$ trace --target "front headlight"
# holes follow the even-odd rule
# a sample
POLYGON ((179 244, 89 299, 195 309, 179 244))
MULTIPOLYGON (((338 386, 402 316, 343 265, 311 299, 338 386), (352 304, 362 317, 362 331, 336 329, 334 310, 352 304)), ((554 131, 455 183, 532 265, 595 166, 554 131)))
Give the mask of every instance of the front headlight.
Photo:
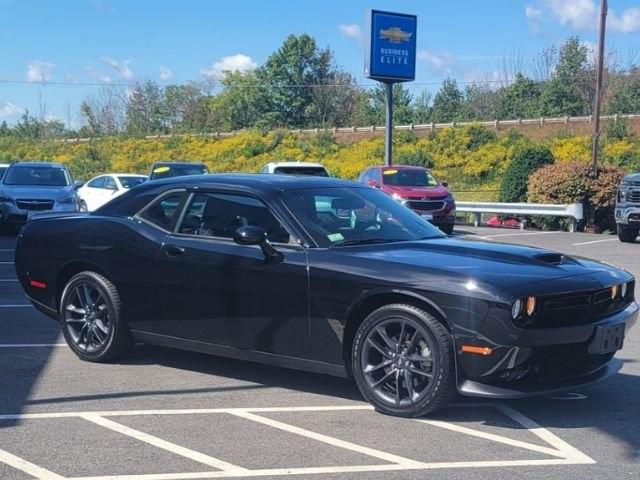
POLYGON ((58 203, 65 204, 72 204, 77 202, 76 197, 75 195, 72 195, 58 199, 58 203))
POLYGON ((626 297, 628 289, 628 285, 629 284, 625 283, 620 286, 620 294, 623 299, 626 297))
POLYGON ((399 194, 394 192, 391 196, 392 196, 393 199, 399 202, 403 200, 403 199, 399 194))
POLYGON ((9 197, 2 195, 0 195, 0 202, 9 203, 13 203, 13 199, 12 199, 9 197))

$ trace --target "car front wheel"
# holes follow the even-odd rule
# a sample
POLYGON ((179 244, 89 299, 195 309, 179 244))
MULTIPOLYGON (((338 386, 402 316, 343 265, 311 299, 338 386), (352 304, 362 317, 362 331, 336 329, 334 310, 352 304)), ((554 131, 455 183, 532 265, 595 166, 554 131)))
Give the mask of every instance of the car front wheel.
POLYGON ((63 291, 60 302, 60 318, 63 334, 68 344, 77 356, 86 361, 99 362, 106 362, 116 359, 129 351, 133 343, 130 331, 123 321, 121 315, 121 302, 117 289, 107 278, 94 272, 86 271, 73 276, 66 285, 63 291))
POLYGON ((639 229, 619 224, 618 227, 618 237, 621 242, 630 243, 634 243, 638 235, 639 229))
POLYGON ((453 344, 450 334, 441 322, 432 315, 412 305, 395 304, 382 307, 371 313, 363 322, 356 333, 352 353, 352 372, 358 387, 365 398, 380 412, 403 417, 417 417, 435 411, 450 402, 455 395, 455 372, 453 344))

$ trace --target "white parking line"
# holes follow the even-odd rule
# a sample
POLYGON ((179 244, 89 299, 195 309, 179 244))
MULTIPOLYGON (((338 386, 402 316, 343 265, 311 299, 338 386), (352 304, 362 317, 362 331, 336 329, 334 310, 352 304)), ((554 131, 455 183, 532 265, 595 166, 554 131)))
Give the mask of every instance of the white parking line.
POLYGON ((527 236, 544 235, 564 233, 568 232, 552 231, 546 231, 544 232, 538 232, 520 233, 516 233, 500 234, 480 236, 479 238, 487 239, 504 237, 515 236, 527 236))
POLYGON ((393 454, 358 445, 332 437, 311 431, 275 420, 257 415, 249 412, 235 411, 233 415, 278 429, 328 444, 336 447, 341 448, 376 458, 399 465, 417 467, 422 465, 422 462, 418 462, 410 459, 393 454))
POLYGON ((85 412, 56 412, 25 414, 10 414, 0 415, 0 420, 12 420, 80 417, 106 428, 173 453, 216 468, 221 471, 93 476, 64 478, 6 452, 0 456, 0 461, 22 470, 41 480, 183 480, 215 478, 304 475, 321 474, 344 474, 360 472, 373 472, 446 469, 589 464, 595 461, 570 445, 523 414, 505 405, 490 403, 461 403, 452 406, 470 408, 474 407, 494 408, 511 418, 525 429, 549 445, 549 447, 529 443, 465 427, 448 422, 421 419, 417 421, 463 434, 555 457, 548 459, 469 461, 449 462, 422 462, 349 442, 258 415, 257 412, 322 412, 371 410, 372 406, 359 404, 327 406, 200 409, 85 412), (262 469, 246 469, 164 440, 105 418, 107 416, 217 414, 231 414, 237 417, 318 441, 340 448, 377 458, 391 463, 365 465, 262 469))
POLYGON ((55 480, 63 480, 64 477, 34 464, 12 454, 1 449, 0 450, 0 462, 4 463, 16 469, 26 473, 38 479, 55 480))
POLYGON ((575 243, 571 244, 574 246, 579 246, 592 244, 608 242, 614 241, 618 241, 618 239, 616 238, 611 238, 613 239, 608 239, 591 241, 575 243))
POLYGON ((172 453, 192 460, 221 470, 230 473, 245 473, 249 470, 223 461, 204 454, 175 444, 138 430, 136 430, 98 415, 92 414, 83 414, 82 418, 101 426, 135 439, 149 444, 172 453))
POLYGON ((50 348, 63 347, 67 347, 67 343, 54 343, 50 344, 46 343, 34 343, 32 344, 0 344, 0 349, 5 348, 5 349, 14 348, 50 348))

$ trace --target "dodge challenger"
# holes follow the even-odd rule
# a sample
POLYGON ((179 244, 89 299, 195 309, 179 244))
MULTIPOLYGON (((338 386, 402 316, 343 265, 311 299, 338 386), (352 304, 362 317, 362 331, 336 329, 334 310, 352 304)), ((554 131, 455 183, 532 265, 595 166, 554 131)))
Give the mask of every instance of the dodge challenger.
POLYGON ((634 296, 634 278, 624 270, 598 262, 544 250, 445 235, 414 212, 369 186, 330 178, 233 174, 180 177, 141 184, 91 213, 36 215, 18 234, 15 264, 21 284, 34 306, 58 322, 69 346, 80 359, 103 363, 123 356, 137 341, 273 365, 353 378, 364 398, 382 412, 400 416, 421 416, 446 405, 456 395, 497 398, 516 398, 553 392, 600 381, 618 372, 621 362, 613 357, 639 315, 634 296))

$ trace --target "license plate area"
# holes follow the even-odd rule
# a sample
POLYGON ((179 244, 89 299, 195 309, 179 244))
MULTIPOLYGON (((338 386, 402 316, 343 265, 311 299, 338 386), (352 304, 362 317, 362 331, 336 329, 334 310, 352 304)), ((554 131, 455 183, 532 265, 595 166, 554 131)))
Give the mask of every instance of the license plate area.
POLYGON ((422 213, 421 215, 425 220, 429 220, 429 221, 433 220, 433 214, 422 213))
POLYGON ((603 354, 615 352, 623 347, 625 332, 625 323, 606 326, 598 326, 593 339, 589 347, 589 354, 603 354))

